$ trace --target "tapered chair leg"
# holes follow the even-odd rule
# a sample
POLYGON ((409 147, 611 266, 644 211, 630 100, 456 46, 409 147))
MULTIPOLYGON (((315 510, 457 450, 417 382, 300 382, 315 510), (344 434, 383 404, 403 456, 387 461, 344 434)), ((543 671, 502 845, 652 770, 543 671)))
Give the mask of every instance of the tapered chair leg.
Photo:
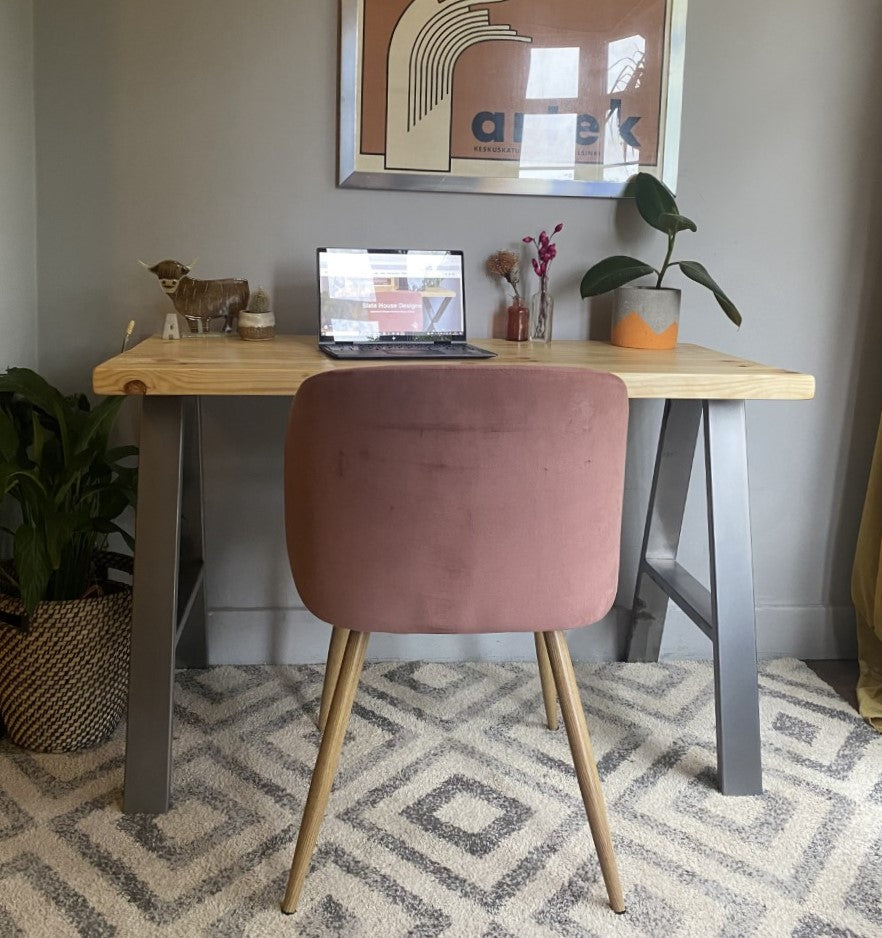
POLYGON ((332 625, 332 631, 329 646, 326 665, 318 719, 318 728, 323 732, 326 725, 328 714, 340 671, 342 661, 350 630, 332 625))
POLYGON ((545 632, 544 636, 557 688, 576 773, 611 907, 617 914, 625 911, 624 897, 611 837, 606 808, 586 721, 566 640, 563 632, 545 632))
POLYGON ((338 767, 342 746, 363 664, 369 633, 352 631, 348 638, 334 693, 307 797, 286 891, 282 904, 282 912, 292 913, 296 908, 314 850, 338 767))
POLYGON ((543 697, 547 720, 547 725, 550 730, 558 730, 558 719, 557 696, 554 679, 544 638, 542 632, 535 632, 534 637, 543 697))

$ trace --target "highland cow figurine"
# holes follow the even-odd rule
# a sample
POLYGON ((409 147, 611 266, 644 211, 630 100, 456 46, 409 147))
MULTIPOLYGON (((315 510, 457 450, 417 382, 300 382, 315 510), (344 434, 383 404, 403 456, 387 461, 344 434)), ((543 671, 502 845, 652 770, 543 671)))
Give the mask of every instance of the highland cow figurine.
POLYGON ((173 260, 163 260, 151 267, 142 261, 138 262, 158 278, 164 292, 170 297, 177 312, 187 320, 190 331, 194 333, 206 333, 210 331, 210 321, 220 318, 224 318, 224 332, 234 331, 239 312, 246 308, 250 294, 248 282, 243 279, 198 280, 188 277, 192 264, 187 266, 173 260))

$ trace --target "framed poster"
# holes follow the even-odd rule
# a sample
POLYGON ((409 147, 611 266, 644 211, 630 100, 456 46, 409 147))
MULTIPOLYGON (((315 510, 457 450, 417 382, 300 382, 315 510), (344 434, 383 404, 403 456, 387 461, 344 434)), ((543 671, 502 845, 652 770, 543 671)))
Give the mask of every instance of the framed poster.
POLYGON ((418 190, 618 197, 626 180, 638 170, 654 173, 673 189, 676 185, 682 98, 686 0, 381 0, 341 0, 339 181, 341 186, 418 190))

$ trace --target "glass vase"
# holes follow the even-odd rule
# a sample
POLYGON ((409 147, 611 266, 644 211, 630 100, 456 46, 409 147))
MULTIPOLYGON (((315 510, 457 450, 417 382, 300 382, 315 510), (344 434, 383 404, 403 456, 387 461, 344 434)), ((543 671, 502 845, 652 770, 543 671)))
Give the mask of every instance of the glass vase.
POLYGON ((530 337, 532 341, 548 343, 552 340, 553 312, 554 302, 553 297, 547 289, 543 289, 531 296, 530 315, 530 337))
POLYGON ((530 323, 530 310, 518 299, 513 301, 507 310, 506 331, 506 339, 512 341, 527 341, 530 337, 529 327, 530 323))

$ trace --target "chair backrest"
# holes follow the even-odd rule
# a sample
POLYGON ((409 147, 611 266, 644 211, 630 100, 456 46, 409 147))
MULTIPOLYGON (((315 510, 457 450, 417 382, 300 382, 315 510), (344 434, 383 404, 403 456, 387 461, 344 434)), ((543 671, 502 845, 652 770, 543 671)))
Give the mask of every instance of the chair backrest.
POLYGON ((575 368, 536 366, 412 364, 335 370, 305 380, 292 405, 285 448, 285 507, 288 550, 296 586, 306 607, 321 619, 341 627, 363 631, 435 633, 561 630, 593 623, 610 611, 617 589, 628 405, 625 384, 616 376, 575 368))

